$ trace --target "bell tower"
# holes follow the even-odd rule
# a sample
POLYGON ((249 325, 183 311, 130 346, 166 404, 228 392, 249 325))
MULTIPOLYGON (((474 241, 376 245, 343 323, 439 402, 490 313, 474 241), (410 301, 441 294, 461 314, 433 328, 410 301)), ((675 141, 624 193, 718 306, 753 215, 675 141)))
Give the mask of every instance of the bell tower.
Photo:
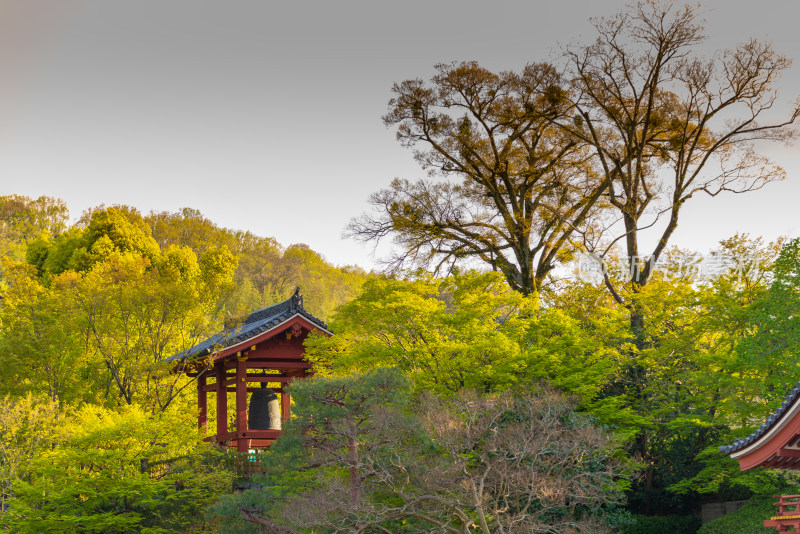
POLYGON ((315 331, 328 336, 332 335, 325 323, 305 310, 299 287, 292 297, 281 303, 253 312, 238 325, 230 327, 185 351, 166 359, 176 364, 180 363, 187 375, 197 377, 198 409, 198 426, 208 429, 208 396, 212 392, 216 406, 215 435, 204 438, 220 445, 234 447, 240 452, 269 447, 280 434, 282 422, 289 418, 291 399, 286 387, 294 380, 303 379, 313 374, 312 365, 305 360, 303 343, 310 332, 315 331), (229 404, 233 404, 233 412, 229 413, 229 404))

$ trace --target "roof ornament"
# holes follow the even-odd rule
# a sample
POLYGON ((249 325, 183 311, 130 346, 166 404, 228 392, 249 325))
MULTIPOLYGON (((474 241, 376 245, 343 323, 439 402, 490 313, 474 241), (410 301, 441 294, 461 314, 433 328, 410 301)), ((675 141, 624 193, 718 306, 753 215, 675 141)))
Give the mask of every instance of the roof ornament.
POLYGON ((290 305, 292 310, 303 309, 303 298, 300 292, 300 287, 298 286, 295 291, 291 298, 291 302, 290 305))

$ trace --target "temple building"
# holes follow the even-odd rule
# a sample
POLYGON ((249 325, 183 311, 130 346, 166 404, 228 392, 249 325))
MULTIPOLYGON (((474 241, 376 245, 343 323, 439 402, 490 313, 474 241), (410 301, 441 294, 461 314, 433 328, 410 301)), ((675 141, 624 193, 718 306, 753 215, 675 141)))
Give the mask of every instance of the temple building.
POLYGON ((298 288, 293 296, 284 302, 253 312, 237 325, 232 326, 183 352, 166 359, 197 380, 198 405, 198 426, 208 429, 208 395, 213 392, 216 410, 215 425, 216 434, 205 439, 223 446, 235 447, 241 452, 270 446, 280 434, 282 423, 289 418, 291 401, 287 386, 294 380, 302 379, 313 374, 312 365, 304 359, 304 342, 311 331, 331 336, 326 324, 306 311, 298 288), (229 415, 229 392, 233 402, 233 413, 229 415))
MULTIPOLYGON (((742 471, 759 467, 776 469, 795 470, 800 469, 800 382, 789 394, 779 408, 756 430, 745 438, 737 439, 732 445, 720 447, 721 452, 728 454, 738 461, 742 471)), ((781 495, 776 505, 776 515, 764 521, 764 527, 775 527, 778 532, 800 532, 800 495, 781 495)))

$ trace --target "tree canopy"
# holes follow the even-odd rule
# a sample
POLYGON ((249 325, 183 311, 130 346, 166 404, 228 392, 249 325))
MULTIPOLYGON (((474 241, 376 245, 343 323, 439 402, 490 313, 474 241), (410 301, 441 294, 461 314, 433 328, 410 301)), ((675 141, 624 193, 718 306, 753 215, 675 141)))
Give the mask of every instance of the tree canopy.
POLYGON ((541 110, 546 108, 560 114, 549 102, 549 89, 560 82, 555 68, 546 64, 529 65, 521 73, 507 72, 495 74, 474 63, 436 65, 437 73, 428 85, 417 79, 395 84, 384 123, 397 128, 397 139, 405 146, 416 148, 415 157, 435 180, 393 180, 391 187, 374 194, 369 200, 377 212, 352 221, 348 233, 366 241, 393 236, 401 251, 391 262, 396 268, 406 264, 435 267, 435 271, 473 258, 503 273, 510 287, 526 295, 537 291, 557 262, 573 250, 572 241, 584 226, 605 185, 593 175, 588 155, 574 139, 558 130, 541 110))
POLYGON ((432 268, 435 273, 456 265, 483 264, 503 273, 510 287, 524 294, 540 291, 552 270, 578 251, 589 252, 602 263, 620 242, 630 269, 623 288, 606 277, 606 286, 617 301, 628 305, 637 329, 643 322, 632 293, 646 284, 678 225, 682 207, 694 196, 748 192, 784 177, 785 172, 754 148, 757 141, 786 141, 794 138, 793 124, 800 115, 800 99, 777 120, 772 112, 778 103, 776 80, 792 63, 767 43, 752 39, 709 60, 698 55, 698 45, 705 40, 699 8, 649 0, 629 7, 614 16, 595 20, 596 40, 587 44, 569 46, 558 62, 529 64, 520 72, 493 73, 474 62, 438 65, 430 84, 416 78, 395 84, 384 123, 395 128, 399 142, 415 149, 414 156, 431 178, 418 181, 399 179, 369 198, 374 211, 352 221, 347 233, 366 242, 392 237, 397 247, 388 265, 432 268), (661 228, 651 252, 642 251, 641 232, 652 227, 661 228))

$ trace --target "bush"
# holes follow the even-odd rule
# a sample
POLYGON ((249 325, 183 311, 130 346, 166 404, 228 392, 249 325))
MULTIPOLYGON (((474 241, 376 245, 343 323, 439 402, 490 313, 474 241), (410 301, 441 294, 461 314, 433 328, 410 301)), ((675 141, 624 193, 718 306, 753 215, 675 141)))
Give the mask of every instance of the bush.
POLYGON ((0 514, 0 530, 23 534, 54 533, 86 533, 181 532, 200 525, 202 509, 230 490, 233 474, 225 467, 222 453, 199 441, 197 431, 185 423, 186 417, 184 413, 166 413, 155 416, 134 405, 116 411, 92 405, 86 405, 60 421, 56 434, 60 441, 41 451, 28 463, 26 477, 13 480, 13 495, 8 501, 8 513, 0 514))
POLYGON ((672 515, 666 516, 655 516, 633 515, 634 523, 622 530, 623 534, 649 534, 658 533, 681 534, 695 534, 701 526, 701 521, 699 517, 691 516, 672 515))
POLYGON ((763 521, 776 514, 773 504, 776 500, 773 496, 768 497, 754 497, 744 506, 736 512, 729 514, 703 525, 697 534, 753 534, 774 532, 774 528, 763 527, 763 521))

